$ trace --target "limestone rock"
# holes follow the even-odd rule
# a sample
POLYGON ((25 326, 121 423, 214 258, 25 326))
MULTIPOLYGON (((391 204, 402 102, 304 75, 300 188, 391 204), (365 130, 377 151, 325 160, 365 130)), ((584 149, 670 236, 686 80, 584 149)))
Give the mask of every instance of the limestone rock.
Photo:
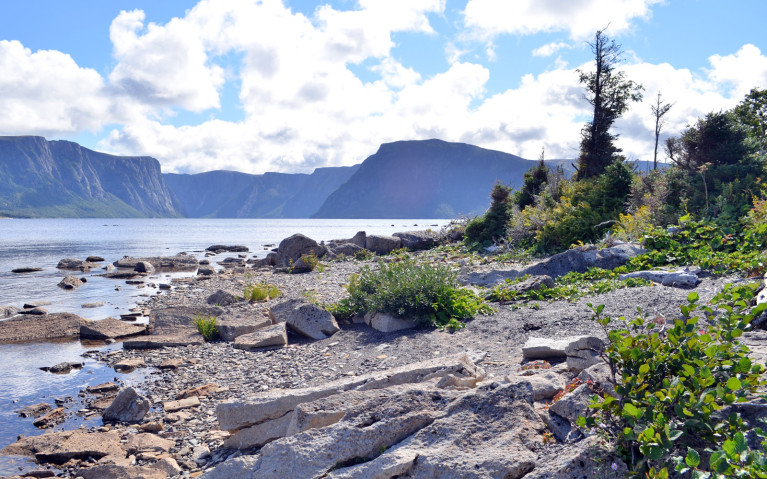
POLYGON ((566 346, 565 353, 567 356, 567 364, 569 369, 579 371, 603 362, 600 355, 605 349, 604 342, 599 338, 592 336, 583 336, 572 342, 566 346))
POLYGON ((399 237, 380 235, 367 235, 365 242, 365 249, 380 255, 387 254, 394 250, 402 247, 402 241, 399 237))
POLYGON ((544 370, 535 374, 522 376, 518 375, 507 377, 506 380, 513 384, 526 382, 531 384, 533 392, 533 398, 536 402, 552 398, 565 387, 565 380, 561 375, 549 370, 544 370))
POLYGON ((328 251, 328 255, 332 257, 336 257, 342 255, 349 257, 353 257, 359 252, 363 250, 364 248, 357 245, 358 244, 344 242, 344 243, 331 242, 326 245, 328 251))
POLYGON ((145 361, 141 358, 127 358, 129 359, 124 359, 114 364, 115 371, 124 373, 128 373, 133 371, 138 368, 146 367, 145 361))
POLYGON ((79 316, 69 313, 51 313, 53 314, 36 315, 7 319, 0 322, 0 342, 29 341, 72 338, 79 338, 80 326, 85 320, 79 316))
POLYGON ((33 425, 41 429, 49 428, 61 423, 66 419, 66 410, 61 407, 54 409, 33 421, 33 425))
POLYGON ((21 455, 33 457, 40 462, 47 462, 57 464, 62 464, 72 459, 87 459, 91 457, 98 460, 106 457, 125 458, 125 451, 120 442, 120 435, 113 431, 92 433, 80 430, 51 432, 38 436, 25 437, 3 449, 0 454, 7 455, 21 455))
POLYGON ((557 448, 556 453, 546 456, 539 461, 535 469, 527 475, 524 479, 572 479, 588 477, 597 477, 607 479, 623 479, 629 476, 626 465, 616 454, 605 450, 596 437, 592 437, 575 444, 566 445, 562 448, 557 448), (612 464, 616 464, 613 470, 612 464))
POLYGON ((593 245, 581 246, 555 255, 520 271, 521 275, 548 275, 554 278, 564 275, 572 271, 579 272, 584 272, 593 267, 605 269, 613 269, 623 265, 632 258, 645 252, 640 246, 635 244, 625 243, 613 247, 600 249, 593 245))
POLYGON ((143 452, 168 452, 170 449, 175 447, 175 441, 163 438, 155 434, 149 433, 140 433, 130 437, 126 444, 128 454, 135 454, 143 452))
POLYGON ((251 333, 237 336, 234 341, 234 348, 249 351, 253 351, 265 348, 280 347, 287 345, 287 332, 285 323, 279 323, 277 324, 268 326, 251 333))
POLYGON ((12 273, 18 274, 36 272, 42 271, 42 268, 38 267, 19 267, 11 270, 12 273))
POLYGON ((227 306, 233 304, 239 300, 238 296, 228 291, 221 290, 219 289, 214 293, 207 298, 206 302, 211 305, 220 306, 227 306))
POLYGON ((274 323, 286 323, 287 327, 296 332, 313 339, 324 339, 340 330, 333 316, 327 311, 321 308, 315 304, 302 299, 292 299, 275 305, 270 308, 270 317, 274 323))
POLYGON ((420 250, 432 248, 438 242, 438 233, 431 230, 424 230, 420 231, 411 231, 394 233, 393 236, 401 239, 401 247, 407 248, 411 250, 420 250))
POLYGON ((124 268, 134 270, 139 262, 149 263, 158 271, 164 272, 179 271, 193 271, 197 269, 199 262, 194 256, 183 254, 179 254, 175 256, 163 257, 157 257, 135 258, 126 256, 112 264, 118 268, 124 268))
POLYGON ((630 278, 639 278, 644 279, 667 286, 682 288, 694 288, 700 281, 697 275, 684 270, 674 271, 652 270, 654 271, 639 271, 622 274, 618 277, 622 280, 630 278))
POLYGON ((0 319, 4 319, 12 317, 16 315, 19 311, 19 309, 15 307, 11 306, 0 306, 0 319))
POLYGON ((38 417, 48 412, 52 409, 51 405, 47 403, 38 403, 33 405, 27 406, 13 412, 24 418, 31 417, 38 417))
POLYGON ((138 394, 133 387, 129 387, 120 391, 120 392, 109 407, 103 412, 103 420, 106 422, 111 421, 131 423, 136 423, 141 421, 149 410, 151 406, 150 401, 145 397, 138 394))
POLYGON ((383 332, 392 332, 417 327, 417 321, 410 319, 401 319, 385 313, 374 312, 364 314, 364 322, 374 329, 383 332))
POLYGON ((100 340, 109 339, 116 339, 145 333, 146 329, 145 325, 132 324, 128 324, 118 319, 109 317, 98 321, 87 321, 82 323, 80 327, 80 339, 87 339, 100 340))
POLYGON ((181 392, 176 395, 176 400, 184 399, 192 397, 206 397, 214 392, 219 389, 219 385, 214 383, 209 383, 204 385, 192 388, 187 389, 181 392))
POLYGON ((73 290, 78 288, 85 282, 84 278, 79 278, 72 276, 66 276, 57 284, 60 288, 68 290, 73 290))
POLYGON ((324 256, 325 252, 325 248, 317 243, 316 241, 301 234, 295 234, 282 240, 279 245, 275 259, 275 265, 281 267, 288 267, 304 255, 314 254, 318 258, 324 256))
POLYGON ((134 466, 111 464, 100 464, 98 465, 78 470, 78 476, 84 479, 165 479, 169 476, 165 471, 157 467, 143 466, 134 466))
POLYGON ((560 399, 549 406, 549 412, 554 413, 570 421, 572 425, 575 424, 579 416, 585 416, 589 411, 588 404, 590 403, 590 399, 594 394, 587 384, 582 384, 574 390, 566 394, 560 399))
POLYGON ((196 330, 177 334, 159 334, 148 336, 142 336, 135 338, 127 339, 123 341, 123 349, 158 349, 166 347, 175 347, 195 345, 199 345, 203 343, 203 339, 196 330))
POLYGON ((90 262, 77 259, 73 258, 66 258, 61 260, 60 260, 56 267, 57 269, 72 270, 77 270, 85 272, 90 270, 99 266, 99 265, 90 262))
POLYGON ((134 271, 141 273, 151 274, 155 274, 155 268, 150 261, 138 261, 134 267, 134 271))
POLYGON ((225 341, 234 341, 240 336, 256 332, 268 327, 272 324, 271 319, 255 312, 246 312, 244 313, 227 313, 218 319, 217 326, 220 338, 225 341))
POLYGON ((199 276, 211 276, 216 274, 216 270, 212 266, 206 265, 208 266, 200 266, 197 272, 198 277, 199 276))
POLYGON ((205 251, 214 252, 212 253, 218 254, 224 252, 248 252, 250 251, 248 247, 243 245, 212 245, 207 247, 205 251))
POLYGON ((197 396, 193 396, 182 399, 173 401, 167 401, 163 403, 163 407, 166 413, 170 413, 175 412, 181 410, 199 406, 200 404, 199 398, 197 396))

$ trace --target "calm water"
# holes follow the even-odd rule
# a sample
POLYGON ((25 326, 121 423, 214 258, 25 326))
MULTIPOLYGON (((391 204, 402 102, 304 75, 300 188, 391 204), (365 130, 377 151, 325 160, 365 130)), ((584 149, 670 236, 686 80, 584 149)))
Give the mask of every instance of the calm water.
MULTIPOLYGON (((203 259, 205 247, 215 244, 245 245, 250 248, 249 256, 262 257, 282 239, 296 233, 302 233, 318 241, 350 237, 362 229, 369 234, 389 234, 393 232, 441 227, 447 220, 400 219, 392 220, 224 219, 0 219, 0 304, 20 307, 25 303, 44 301, 52 303, 43 307, 52 312, 70 312, 95 320, 124 313, 155 291, 151 289, 126 285, 124 281, 99 277, 103 269, 85 273, 57 270, 56 265, 62 257, 84 259, 89 255, 103 256, 107 263, 128 256, 166 256, 184 252, 203 259), (66 291, 56 286, 64 275, 74 274, 89 280, 75 291, 66 291), (26 266, 44 268, 39 273, 11 274, 12 269, 26 266), (104 307, 82 309, 84 303, 104 302, 104 307)), ((42 372, 37 368, 65 361, 83 361, 81 355, 89 348, 79 342, 0 345, 0 448, 14 441, 18 434, 32 435, 41 433, 32 424, 32 420, 17 418, 13 411, 24 406, 67 396, 76 396, 78 391, 87 386, 111 380, 117 374, 94 361, 86 360, 84 369, 62 376, 42 372)), ((11 473, 16 463, 0 457, 0 475, 11 473)), ((210 259, 212 263, 234 254, 224 253, 210 259)), ((168 280, 163 274, 149 279, 155 283, 168 280)), ((78 422, 69 422, 62 427, 76 427, 78 422)), ((121 375, 121 379, 131 381, 133 377, 121 375)))

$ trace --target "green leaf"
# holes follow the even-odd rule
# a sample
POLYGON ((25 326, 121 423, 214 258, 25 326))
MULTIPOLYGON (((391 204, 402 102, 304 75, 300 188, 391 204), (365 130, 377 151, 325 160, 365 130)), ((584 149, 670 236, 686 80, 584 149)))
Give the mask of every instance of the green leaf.
POLYGON ((734 391, 740 389, 741 387, 741 382, 738 378, 734 377, 731 377, 727 382, 726 384, 727 388, 734 391))
POLYGON ((700 456, 697 451, 693 449, 688 447, 687 454, 685 458, 685 463, 690 467, 694 468, 699 466, 700 462, 700 456))
POLYGON ((679 439, 683 434, 683 431, 679 430, 672 430, 668 435, 668 436, 671 441, 675 441, 679 439))
POLYGON ((649 373, 650 369, 650 366, 647 364, 642 364, 639 368, 639 374, 645 374, 649 373))
POLYGON ((699 296, 698 293, 694 292, 692 292, 688 294, 688 302, 693 303, 697 302, 699 300, 699 296))
POLYGON ((748 450, 748 445, 744 435, 742 432, 738 431, 733 438, 735 450, 738 454, 742 454, 748 450))
POLYGON ((624 414, 637 418, 637 417, 641 416, 642 412, 632 404, 630 403, 625 403, 623 409, 624 414))

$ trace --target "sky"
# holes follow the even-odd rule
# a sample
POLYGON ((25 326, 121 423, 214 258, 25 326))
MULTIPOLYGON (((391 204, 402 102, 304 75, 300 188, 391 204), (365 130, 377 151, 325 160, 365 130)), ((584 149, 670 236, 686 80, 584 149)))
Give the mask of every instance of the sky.
POLYGON ((164 172, 194 173, 220 169, 248 172, 311 172, 315 167, 353 165, 375 153, 381 143, 435 138, 467 143, 536 160, 544 152, 547 159, 577 158, 581 129, 591 115, 576 70, 591 71, 594 58, 588 43, 600 29, 622 46, 624 75, 644 87, 644 96, 613 126, 624 155, 631 160, 653 160, 654 120, 650 107, 660 92, 664 101, 672 104, 660 139, 678 134, 706 113, 733 108, 753 88, 767 88, 767 0, 405 0, 162 0, 34 0, 25 2, 0 0, 0 135, 34 135, 74 141, 95 150, 124 155, 153 156, 160 161, 164 172))

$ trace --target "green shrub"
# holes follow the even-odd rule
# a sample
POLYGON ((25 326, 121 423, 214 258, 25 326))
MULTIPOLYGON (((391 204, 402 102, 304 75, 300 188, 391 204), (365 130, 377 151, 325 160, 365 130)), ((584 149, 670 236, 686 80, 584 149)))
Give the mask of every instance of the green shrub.
POLYGON ((462 325, 461 321, 479 314, 488 314, 493 310, 471 291, 458 288, 456 276, 447 266, 420 264, 409 258, 404 258, 388 265, 381 262, 377 271, 373 270, 368 266, 364 267, 358 275, 351 275, 347 290, 350 296, 327 308, 337 317, 343 318, 367 312, 381 312, 401 317, 420 318, 426 320, 433 326, 454 328, 462 325))
POLYGON ((248 285, 244 289, 244 298, 249 301, 254 302, 266 301, 280 296, 281 293, 278 287, 272 284, 257 283, 259 284, 248 285))
POLYGON ((194 323, 198 331, 203 337, 205 341, 210 341, 214 340, 218 337, 217 318, 214 316, 197 314, 194 318, 194 323))
POLYGON ((750 302, 756 293, 757 285, 730 285, 711 301, 717 311, 710 307, 698 308, 698 293, 690 293, 687 305, 681 307, 682 316, 669 325, 662 317, 649 321, 642 317, 626 322, 611 330, 612 319, 601 316, 603 306, 593 308, 596 320, 604 327, 609 340, 605 353, 616 383, 617 398, 607 395, 593 397, 590 407, 597 413, 590 418, 578 418, 580 427, 597 427, 616 443, 630 470, 638 477, 667 478, 670 470, 676 465, 677 472, 695 471, 692 477, 710 477, 703 472, 726 473, 761 463, 758 475, 727 474, 727 477, 767 477, 767 456, 752 457, 751 465, 745 463, 743 422, 739 415, 724 416, 717 413, 725 406, 746 401, 763 383, 764 366, 753 363, 747 356, 748 348, 736 341, 750 326, 751 320, 767 308, 765 304, 750 310, 750 302), (702 464, 698 452, 704 448, 713 451, 708 468, 702 464), (704 314, 703 318, 694 313, 699 310, 704 314))
POLYGON ((507 229, 511 218, 511 204, 510 197, 511 189, 503 184, 497 183, 494 187, 491 193, 492 202, 490 207, 486 213, 469 221, 465 230, 465 241, 469 244, 475 243, 480 244, 499 242, 505 238, 507 229))

